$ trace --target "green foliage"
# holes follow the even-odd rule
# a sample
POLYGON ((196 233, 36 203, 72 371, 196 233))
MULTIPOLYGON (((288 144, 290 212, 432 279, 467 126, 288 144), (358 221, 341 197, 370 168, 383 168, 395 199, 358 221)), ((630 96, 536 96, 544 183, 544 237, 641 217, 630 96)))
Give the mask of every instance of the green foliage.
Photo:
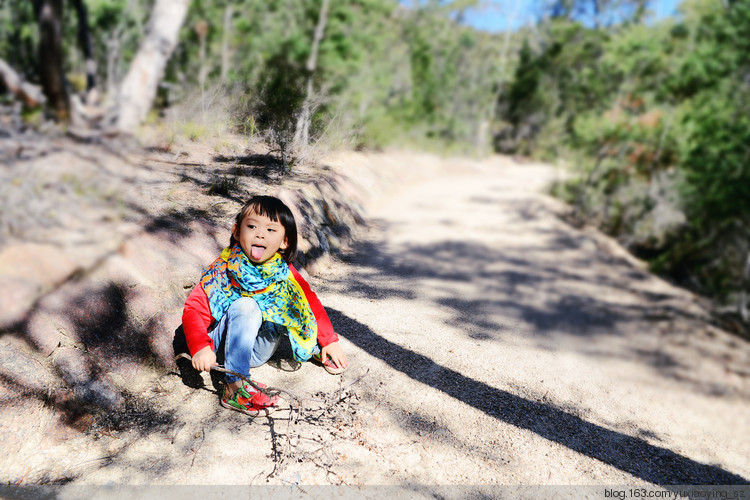
POLYGON ((256 99, 251 107, 257 126, 270 132, 272 139, 280 149, 284 158, 290 153, 297 117, 305 97, 305 73, 296 63, 286 55, 291 52, 282 47, 278 54, 273 57, 260 77, 256 99))
POLYGON ((23 76, 31 81, 38 82, 36 65, 35 64, 37 52, 38 36, 34 14, 32 6, 32 2, 24 0, 5 0, 0 2, 0 46, 0 58, 4 59, 23 76))
POLYGON ((503 99, 508 102, 506 117, 513 126, 518 128, 525 118, 539 112, 544 112, 545 104, 540 85, 544 69, 543 60, 534 55, 527 39, 524 39, 520 52, 515 77, 503 99))
MULTIPOLYGON (((177 46, 159 91, 158 106, 169 106, 179 100, 200 100, 185 106, 206 112, 225 95, 232 104, 232 126, 246 135, 269 138, 287 158, 302 108, 311 110, 309 141, 369 148, 397 145, 456 152, 479 152, 492 132, 497 151, 555 160, 565 155, 580 168, 578 181, 558 188, 579 210, 618 237, 668 275, 719 297, 729 291, 749 245, 750 203, 750 0, 683 0, 679 19, 646 24, 650 0, 563 0, 547 3, 546 20, 535 27, 499 34, 479 32, 460 22, 466 10, 482 3, 476 0, 428 0, 408 4, 395 0, 331 0, 314 66, 313 42, 324 0, 218 0, 211 2, 193 0, 177 46)), ((86 0, 101 91, 114 93, 144 34, 153 0, 86 0)), ((29 81, 38 83, 38 34, 31 1, 0 0, 0 56, 29 81)), ((64 22, 65 72, 74 91, 83 89, 84 61, 76 38, 77 18, 67 2, 64 22)), ((184 119, 184 135, 201 142, 211 134, 201 120, 184 119)), ((31 122, 41 118, 27 110, 31 122)))
MULTIPOLYGON (((100 90, 104 92, 115 91, 113 87, 123 76, 143 36, 148 15, 154 0, 85 0, 88 13, 89 28, 92 35, 94 55, 97 63, 100 90)), ((38 44, 39 36, 32 2, 28 0, 0 0, 0 54, 0 58, 4 59, 27 80, 38 84, 40 80, 38 62, 38 44)), ((78 20, 73 8, 65 1, 63 15, 63 47, 65 51, 64 69, 73 90, 78 92, 83 87, 81 80, 85 74, 85 63, 78 40, 78 20)))
POLYGON ((439 86, 434 68, 434 57, 430 46, 423 36, 415 35, 410 43, 410 62, 412 82, 412 92, 413 112, 415 117, 427 117, 434 118, 435 112, 439 108, 438 91, 439 86))
POLYGON ((748 251, 750 206, 750 2, 738 0, 724 4, 719 0, 686 0, 681 21, 648 25, 627 22, 607 30, 585 27, 570 19, 576 3, 560 4, 561 17, 547 25, 538 49, 526 42, 520 51, 514 81, 508 86, 497 110, 511 128, 498 144, 513 152, 531 153, 541 157, 571 151, 581 166, 580 180, 557 190, 575 203, 580 212, 629 244, 632 250, 651 260, 654 268, 709 295, 725 297, 734 290, 748 251))
MULTIPOLYGON (((220 87, 238 104, 236 127, 252 134, 267 133, 281 137, 275 130, 290 124, 289 115, 299 111, 299 88, 304 89, 305 102, 312 112, 310 142, 327 140, 335 143, 384 146, 396 140, 426 141, 438 145, 487 143, 480 134, 487 134, 498 92, 510 77, 518 37, 477 32, 458 21, 463 11, 479 3, 475 0, 431 1, 405 8, 398 0, 331 0, 314 70, 307 69, 323 0, 281 0, 273 3, 256 0, 219 0, 212 2, 192 0, 176 51, 171 58, 158 93, 157 106, 169 106, 182 99, 193 99, 199 90, 202 110, 211 107, 210 90, 220 87), (270 109, 286 110, 278 113, 264 112, 260 103, 268 96, 270 109), (274 96, 293 89, 286 104, 274 96), (307 86, 308 77, 312 83, 311 93, 307 86)), ((101 92, 114 93, 146 30, 153 0, 86 0, 101 92)), ((0 55, 31 81, 37 81, 37 29, 30 1, 6 0, 0 2, 0 29, 11 36, 0 38, 0 55)), ((74 9, 65 2, 64 21, 65 72, 76 91, 81 91, 86 66, 77 39, 77 21, 74 9)))
POLYGON ((602 55, 610 37, 605 31, 586 28, 577 23, 561 19, 552 21, 549 27, 549 40, 540 52, 535 52, 526 39, 520 51, 515 77, 503 95, 499 112, 502 118, 512 124, 514 141, 504 147, 509 152, 527 154, 534 152, 543 156, 554 156, 567 135, 572 134, 575 119, 582 114, 593 110, 604 111, 613 101, 619 78, 618 72, 602 55), (544 147, 540 149, 539 135, 544 138, 544 147), (553 123, 555 131, 551 134, 548 125, 553 123))
POLYGON ((189 121, 182 124, 182 133, 191 141, 197 141, 201 140, 205 138, 208 130, 205 124, 198 123, 191 121, 189 121))
POLYGON ((718 89, 715 96, 706 95, 696 101, 693 111, 685 117, 693 124, 687 139, 689 145, 683 153, 682 165, 687 174, 686 194, 690 201, 691 213, 701 225, 709 225, 715 221, 730 218, 736 214, 750 215, 750 99, 750 90, 746 86, 730 85, 730 90, 722 91, 718 89))

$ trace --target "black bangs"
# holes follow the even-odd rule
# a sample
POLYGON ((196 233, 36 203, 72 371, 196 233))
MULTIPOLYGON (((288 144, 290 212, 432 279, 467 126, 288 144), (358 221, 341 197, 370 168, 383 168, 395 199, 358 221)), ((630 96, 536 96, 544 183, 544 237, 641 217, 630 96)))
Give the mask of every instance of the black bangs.
MULTIPOLYGON (((246 205, 249 211, 253 211, 259 215, 268 217, 275 222, 280 222, 281 213, 289 209, 280 199, 269 196, 258 196, 251 199, 246 205)), ((247 211, 244 211, 243 216, 247 214, 247 211)))
MULTIPOLYGON (((236 227, 240 227, 244 218, 248 213, 253 212, 259 215, 264 216, 275 222, 279 222, 284 228, 288 246, 288 248, 278 251, 287 263, 293 262, 296 258, 298 241, 296 221, 291 211, 280 199, 270 196, 255 196, 246 202, 235 218, 236 227)), ((233 235, 230 240, 230 247, 236 243, 236 240, 233 235)))

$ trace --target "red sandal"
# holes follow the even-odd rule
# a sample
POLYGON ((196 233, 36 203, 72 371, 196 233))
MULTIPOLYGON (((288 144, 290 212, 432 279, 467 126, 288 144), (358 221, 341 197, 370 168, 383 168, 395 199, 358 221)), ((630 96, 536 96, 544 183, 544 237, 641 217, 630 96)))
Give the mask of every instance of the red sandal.
MULTIPOLYGON (((277 409, 277 405, 280 398, 277 396, 270 397, 252 387, 251 385, 243 383, 244 384, 231 395, 227 386, 221 401, 221 405, 226 408, 245 413, 252 416, 256 416, 262 413, 267 415, 277 409)), ((256 383, 260 388, 266 388, 265 384, 256 383)))
POLYGON ((342 367, 337 366, 333 360, 328 356, 324 364, 322 361, 321 355, 320 353, 316 353, 312 355, 312 360, 318 364, 322 365, 329 374, 336 375, 343 373, 347 369, 342 367))

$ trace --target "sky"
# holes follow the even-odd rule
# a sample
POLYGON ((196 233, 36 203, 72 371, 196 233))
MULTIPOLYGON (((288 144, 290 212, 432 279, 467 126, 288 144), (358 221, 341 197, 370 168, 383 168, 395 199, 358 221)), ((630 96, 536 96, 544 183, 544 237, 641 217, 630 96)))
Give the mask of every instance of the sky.
MULTIPOLYGON (((484 2, 488 6, 481 9, 475 9, 468 12, 465 18, 466 23, 478 29, 495 32, 504 31, 509 27, 517 29, 533 22, 533 6, 539 1, 519 0, 490 0, 484 2)), ((651 7, 653 11, 653 22, 675 15, 677 7, 682 0, 654 0, 651 7)))

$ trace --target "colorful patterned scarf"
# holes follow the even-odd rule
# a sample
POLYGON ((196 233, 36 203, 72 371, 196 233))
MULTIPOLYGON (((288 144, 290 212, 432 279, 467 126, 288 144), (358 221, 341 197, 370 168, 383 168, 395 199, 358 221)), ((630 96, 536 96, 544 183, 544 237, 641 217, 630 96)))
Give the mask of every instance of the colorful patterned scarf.
POLYGON ((264 320, 283 325, 287 328, 295 359, 299 361, 308 361, 317 342, 317 323, 304 293, 290 271, 288 265, 278 253, 262 264, 253 264, 247 257, 237 242, 234 246, 225 248, 218 259, 206 268, 201 278, 201 285, 208 297, 212 315, 216 321, 220 320, 234 301, 241 297, 251 297, 259 304, 264 320))

